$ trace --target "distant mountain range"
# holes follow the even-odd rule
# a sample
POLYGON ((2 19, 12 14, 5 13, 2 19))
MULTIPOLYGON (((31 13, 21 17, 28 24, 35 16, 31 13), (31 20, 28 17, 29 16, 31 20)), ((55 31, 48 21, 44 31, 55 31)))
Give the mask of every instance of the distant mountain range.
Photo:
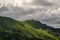
POLYGON ((4 17, 0 16, 0 40, 60 40, 60 28, 54 28, 45 24, 43 24, 39 21, 33 20, 19 21, 16 20, 8 17, 4 17))

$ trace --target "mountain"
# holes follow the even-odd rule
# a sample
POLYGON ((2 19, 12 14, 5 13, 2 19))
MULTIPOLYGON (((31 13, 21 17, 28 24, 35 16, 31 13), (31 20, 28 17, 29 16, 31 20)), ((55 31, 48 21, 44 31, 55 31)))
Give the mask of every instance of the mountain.
POLYGON ((26 20, 25 22, 30 25, 34 27, 39 29, 40 28, 47 30, 53 30, 54 28, 45 24, 42 24, 41 22, 34 20, 26 20))
POLYGON ((41 29, 48 31, 48 32, 52 32, 56 35, 60 36, 60 28, 56 28, 49 26, 45 24, 43 24, 39 21, 35 20, 25 20, 27 21, 23 21, 25 22, 29 25, 33 26, 34 28, 41 29))
MULTIPOLYGON (((22 22, 21 20, 21 22, 11 18, 7 17, 1 17, 0 15, 0 40, 60 40, 60 36, 59 36, 55 34, 56 32, 55 33, 52 31, 47 31, 50 30, 54 29, 54 28, 41 23, 41 22, 33 20, 27 20, 22 22)), ((60 34, 60 33, 59 32, 59 34, 60 34)))
POLYGON ((42 23, 40 21, 32 20, 27 20, 23 22, 27 23, 29 25, 34 27, 34 28, 47 30, 51 31, 55 31, 53 30, 60 32, 60 28, 55 28, 42 23))

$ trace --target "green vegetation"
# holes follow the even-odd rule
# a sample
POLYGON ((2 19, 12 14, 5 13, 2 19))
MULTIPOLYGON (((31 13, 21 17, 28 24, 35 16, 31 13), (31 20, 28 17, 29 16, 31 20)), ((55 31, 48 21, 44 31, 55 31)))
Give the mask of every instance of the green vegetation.
MULTIPOLYGON (((17 21, 11 18, 5 17, 0 17, 0 40, 60 40, 60 36, 59 36, 58 37, 56 33, 55 35, 55 31, 54 33, 52 29, 54 29, 54 28, 41 23, 39 21, 29 20, 22 22, 17 21), (44 28, 42 28, 43 26, 44 28), (47 28, 47 27, 48 27, 49 28, 47 28), (49 30, 48 31, 48 29, 49 29, 49 30), (50 30, 51 30, 51 31, 50 32, 50 30), (45 28, 45 27, 46 27, 46 28, 45 28)), ((58 34, 59 35, 60 34, 60 33, 58 34)))

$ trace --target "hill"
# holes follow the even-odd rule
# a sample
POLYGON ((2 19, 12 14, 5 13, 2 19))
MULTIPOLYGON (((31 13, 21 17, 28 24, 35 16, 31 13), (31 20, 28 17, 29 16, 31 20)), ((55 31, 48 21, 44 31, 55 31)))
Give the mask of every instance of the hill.
MULTIPOLYGON (((17 21, 11 18, 7 17, 1 17, 0 15, 0 40, 60 40, 60 36, 56 35, 53 31, 47 31, 50 30, 54 29, 54 28, 41 23, 38 21, 32 20, 28 20, 23 22, 17 21)), ((60 33, 59 32, 59 34, 60 34, 60 33)))
POLYGON ((29 25, 35 27, 33 28, 41 29, 49 31, 56 32, 60 33, 60 28, 55 28, 42 23, 40 21, 34 20, 27 20, 23 22, 27 23, 29 25))

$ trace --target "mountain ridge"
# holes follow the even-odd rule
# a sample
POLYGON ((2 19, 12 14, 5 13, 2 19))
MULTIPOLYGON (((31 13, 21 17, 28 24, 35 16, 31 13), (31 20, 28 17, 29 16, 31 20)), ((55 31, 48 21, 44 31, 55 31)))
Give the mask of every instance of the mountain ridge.
MULTIPOLYGON (((48 29, 47 28, 45 29, 44 28, 41 28, 44 25, 38 21, 35 21, 35 20, 28 20, 28 21, 24 21, 23 23, 22 21, 18 21, 8 17, 2 17, 0 16, 0 40, 60 40, 60 36, 58 36, 60 33, 57 35, 57 34, 55 34, 56 32, 54 32, 50 28, 49 30, 51 30, 51 31, 48 31, 48 29), (39 25, 38 24, 39 24, 39 25), (39 25, 40 25, 40 26, 39 25), (42 25, 42 26, 41 25, 42 25), (40 26, 41 26, 41 27, 40 26)), ((46 27, 47 25, 44 24, 45 26, 44 27, 46 27)), ((50 27, 49 25, 48 27, 50 27)), ((58 33, 58 32, 57 33, 58 33)))

